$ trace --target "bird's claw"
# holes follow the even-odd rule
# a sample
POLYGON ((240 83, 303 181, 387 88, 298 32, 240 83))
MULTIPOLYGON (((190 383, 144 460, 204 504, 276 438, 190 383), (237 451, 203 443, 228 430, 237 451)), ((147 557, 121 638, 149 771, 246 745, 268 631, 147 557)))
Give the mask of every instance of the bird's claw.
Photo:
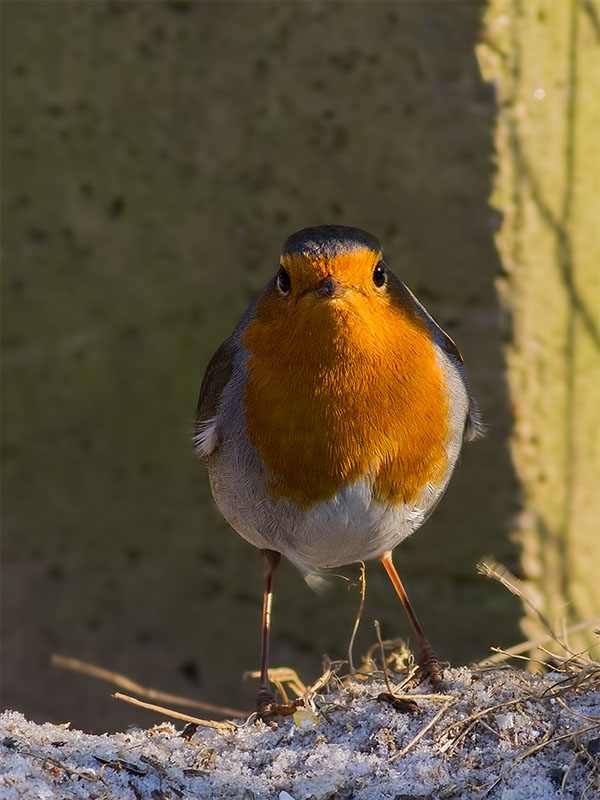
POLYGON ((421 649, 419 663, 421 674, 424 678, 429 678, 433 686, 439 685, 443 680, 443 671, 440 663, 435 653, 429 644, 424 644, 421 649))
POLYGON ((290 716, 294 714, 298 708, 304 706, 304 702, 301 697, 291 702, 281 704, 276 702, 272 693, 267 687, 261 687, 258 692, 256 704, 257 710, 257 717, 266 724, 271 727, 276 726, 275 719, 276 716, 290 716))

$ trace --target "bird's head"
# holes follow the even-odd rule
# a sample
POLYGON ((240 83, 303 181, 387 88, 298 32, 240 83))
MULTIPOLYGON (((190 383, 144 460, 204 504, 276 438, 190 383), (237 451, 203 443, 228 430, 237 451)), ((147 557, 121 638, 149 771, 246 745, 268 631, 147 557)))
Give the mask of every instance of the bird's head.
POLYGON ((279 270, 275 278, 275 288, 281 300, 292 306, 310 304, 323 300, 341 300, 345 297, 349 302, 356 294, 363 299, 379 299, 386 293, 388 276, 387 269, 382 259, 382 248, 377 239, 363 230, 352 227, 332 225, 304 228, 289 237, 283 246, 279 270))

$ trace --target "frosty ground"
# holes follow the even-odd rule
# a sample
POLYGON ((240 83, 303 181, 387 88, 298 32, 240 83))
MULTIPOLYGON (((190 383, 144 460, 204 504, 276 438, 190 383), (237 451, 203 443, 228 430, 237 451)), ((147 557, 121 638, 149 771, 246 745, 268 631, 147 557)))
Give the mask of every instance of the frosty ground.
POLYGON ((221 798, 248 800, 316 800, 352 798, 358 800, 400 800, 411 798, 501 798, 505 800, 545 800, 579 798, 594 800, 600 795, 600 699, 598 668, 591 666, 576 676, 556 672, 542 677, 511 669, 473 670, 466 667, 446 670, 444 683, 434 694, 428 683, 399 686, 402 676, 394 676, 392 689, 404 699, 395 702, 384 683, 372 677, 362 680, 332 681, 320 692, 309 697, 309 709, 279 720, 275 729, 253 719, 236 721, 219 729, 200 727, 193 733, 166 721, 146 730, 135 728, 122 733, 92 735, 51 724, 38 725, 9 710, 0 717, 0 796, 5 800, 61 799, 110 800, 221 798))

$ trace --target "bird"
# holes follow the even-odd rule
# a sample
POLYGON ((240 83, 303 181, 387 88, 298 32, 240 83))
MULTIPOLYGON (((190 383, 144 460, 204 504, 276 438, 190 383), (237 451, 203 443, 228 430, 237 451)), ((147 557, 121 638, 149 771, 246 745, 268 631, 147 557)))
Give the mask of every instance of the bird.
POLYGON ((295 564, 310 585, 316 585, 329 570, 354 563, 380 560, 405 609, 418 641, 421 667, 435 686, 444 678, 441 665, 420 624, 392 560, 392 550, 425 522, 443 496, 465 441, 471 441, 485 433, 478 406, 471 393, 459 349, 407 287, 387 266, 379 239, 359 228, 342 225, 319 225, 298 230, 286 239, 274 275, 208 363, 201 385, 194 429, 194 448, 207 467, 212 494, 218 509, 233 529, 262 553, 264 580, 257 714, 265 721, 273 717, 275 705, 268 674, 274 574, 282 556, 295 564))

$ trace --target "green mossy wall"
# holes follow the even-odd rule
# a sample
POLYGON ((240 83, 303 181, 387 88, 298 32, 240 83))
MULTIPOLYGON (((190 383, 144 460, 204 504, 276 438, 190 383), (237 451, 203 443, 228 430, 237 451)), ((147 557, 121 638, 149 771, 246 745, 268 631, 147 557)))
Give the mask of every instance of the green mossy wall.
MULTIPOLYGON (((466 449, 448 494, 426 527, 397 550, 396 561, 429 636, 442 657, 457 662, 485 655, 492 644, 510 645, 519 639, 517 603, 499 587, 475 575, 475 563, 489 552, 516 570, 518 549, 508 536, 520 499, 509 453, 509 420, 503 345, 509 334, 500 312, 495 282, 503 270, 492 238, 501 216, 490 208, 496 95, 482 78, 475 55, 484 3, 190 2, 6 2, 2 4, 3 143, 4 473, 3 702, 39 720, 66 720, 95 731, 150 720, 147 714, 111 702, 105 686, 49 668, 52 651, 89 660, 157 687, 250 708, 255 689, 240 676, 257 665, 261 580, 257 555, 217 516, 202 467, 192 454, 190 432, 200 377, 211 354, 276 267, 281 241, 296 228, 326 222, 360 225, 382 238, 389 262, 460 345, 489 430, 487 439, 466 449)), ((319 598, 287 564, 281 570, 275 596, 273 663, 294 666, 307 682, 319 672, 322 653, 343 658, 359 598, 340 581, 319 598)), ((373 641, 372 618, 379 617, 385 636, 408 636, 408 623, 378 565, 368 568, 368 600, 357 654, 373 641)))
MULTIPOLYGON (((512 331, 506 351, 514 420, 511 450, 523 492, 523 508, 515 523, 515 539, 522 547, 522 574, 536 603, 556 628, 596 618, 588 629, 570 637, 573 650, 583 650, 599 643, 594 630, 600 620, 600 432, 598 421, 600 398, 600 8, 599 2, 563 2, 498 0, 490 5, 485 22, 486 34, 478 52, 485 77, 499 86, 499 108, 496 138, 498 169, 492 202, 504 210, 504 223, 496 238, 505 271, 498 282, 499 294, 512 331)), ((532 638, 546 632, 536 615, 529 613, 524 623, 525 633, 532 638)))

